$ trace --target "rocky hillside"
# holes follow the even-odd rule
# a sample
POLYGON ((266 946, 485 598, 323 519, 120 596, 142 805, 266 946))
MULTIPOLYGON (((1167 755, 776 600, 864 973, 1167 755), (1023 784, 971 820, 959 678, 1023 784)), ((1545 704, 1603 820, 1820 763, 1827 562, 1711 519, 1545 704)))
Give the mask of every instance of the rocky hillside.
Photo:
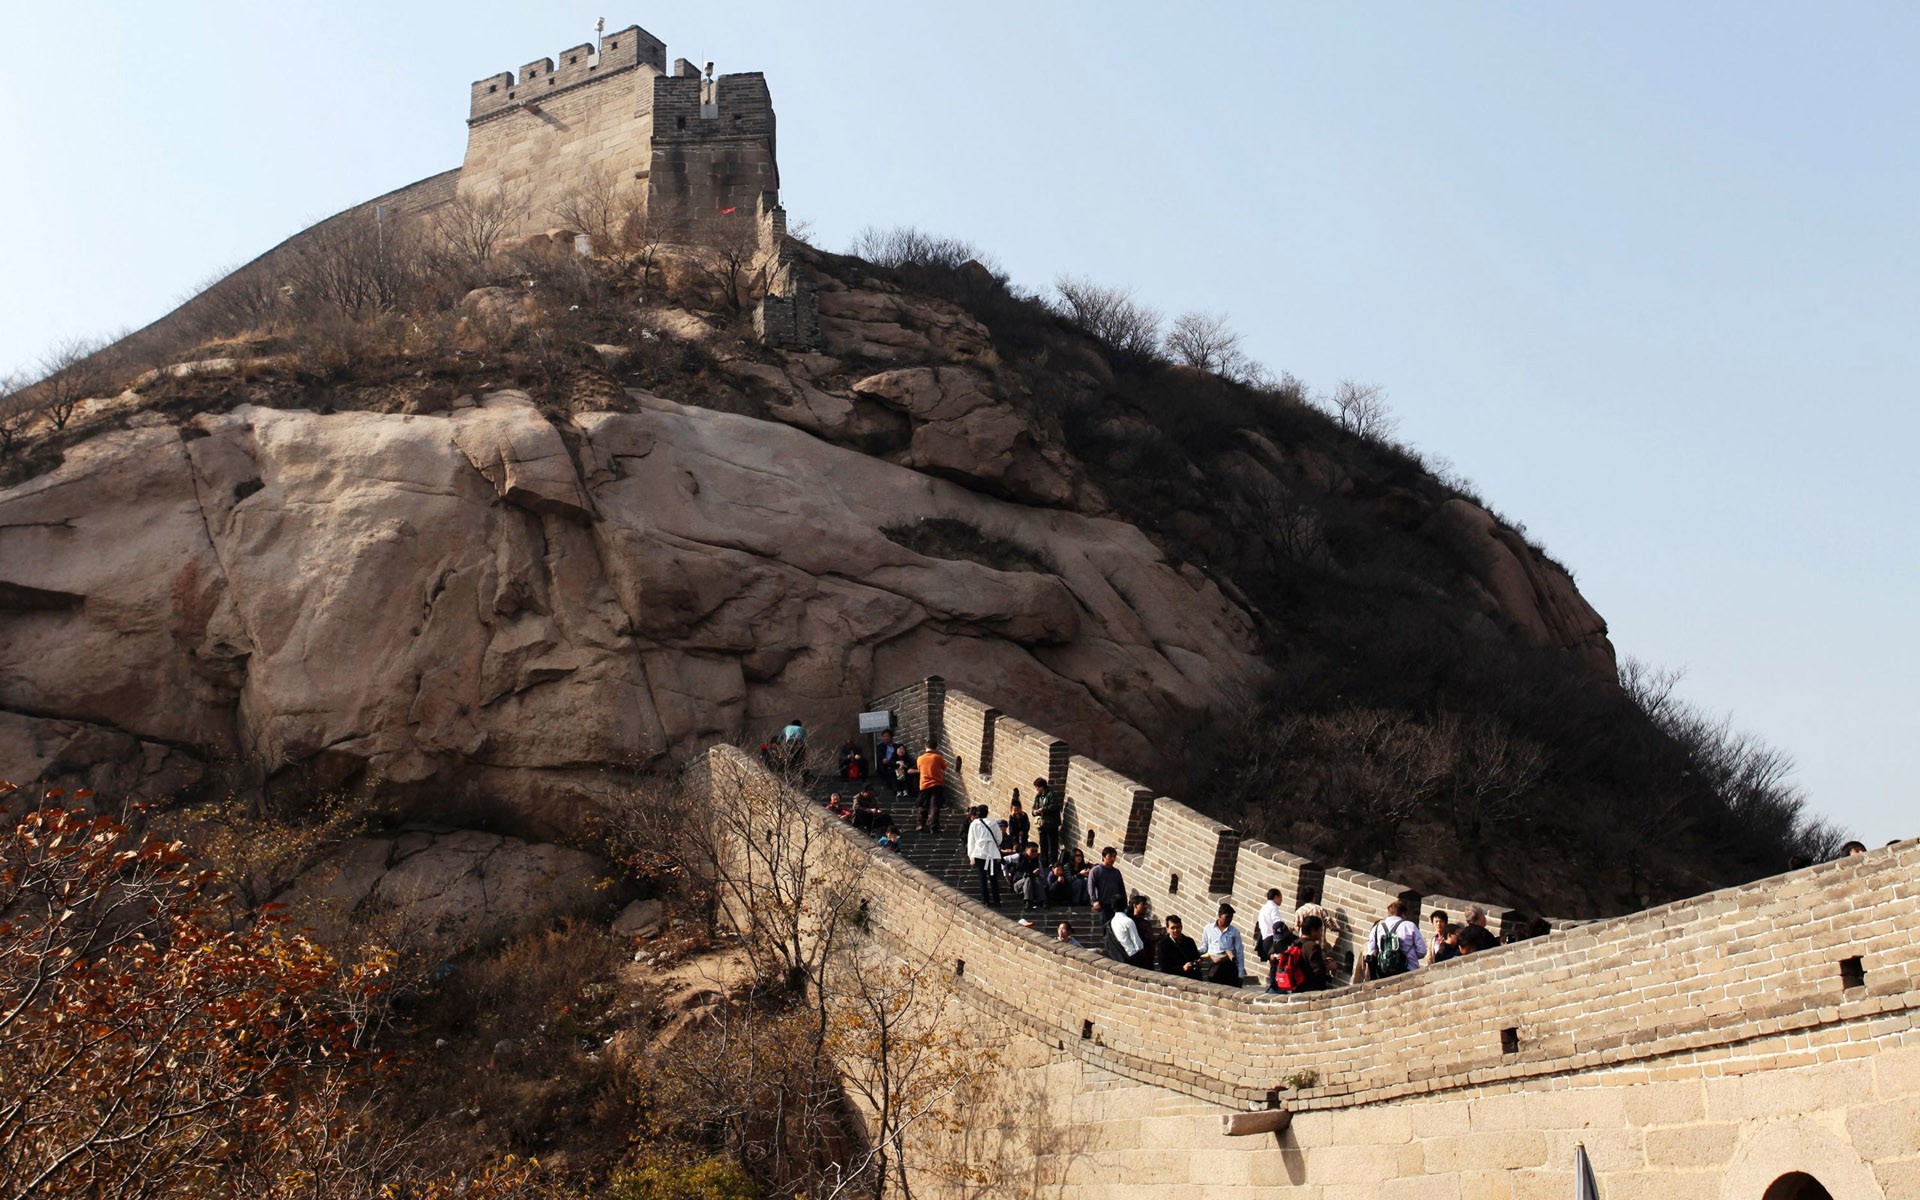
POLYGON ((413 317, 281 315, 160 363, 116 397, 87 402, 64 429, 31 428, 0 470, 0 777, 69 779, 137 795, 189 789, 212 762, 243 763, 269 786, 370 784, 440 820, 484 814, 533 836, 565 834, 620 772, 665 765, 717 739, 756 741, 793 715, 839 730, 868 696, 935 673, 1275 841, 1460 891, 1488 887, 1534 903, 1610 907, 1777 868, 1799 826, 1729 826, 1726 797, 1682 784, 1691 754, 1620 689, 1605 626, 1561 568, 1472 496, 1435 478, 1404 448, 1345 430, 1290 383, 1252 388, 1102 340, 978 267, 905 262, 887 267, 801 250, 821 303, 822 351, 769 351, 743 325, 740 286, 687 256, 588 266, 524 257, 474 273, 457 308, 425 301, 413 317))

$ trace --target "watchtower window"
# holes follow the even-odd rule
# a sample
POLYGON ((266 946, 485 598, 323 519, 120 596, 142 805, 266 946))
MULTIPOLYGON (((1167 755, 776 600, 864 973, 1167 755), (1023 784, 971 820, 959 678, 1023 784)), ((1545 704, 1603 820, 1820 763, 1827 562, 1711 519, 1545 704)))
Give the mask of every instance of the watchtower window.
POLYGON ((578 55, 568 57, 568 61, 569 65, 578 63, 578 55))
POLYGON ((676 117, 676 128, 683 130, 686 128, 686 119, 684 116, 676 117))
POLYGON ((612 49, 619 49, 619 43, 616 39, 615 41, 611 42, 609 48, 612 49))
POLYGON ((497 85, 489 85, 488 89, 489 93, 493 93, 497 92, 497 85))

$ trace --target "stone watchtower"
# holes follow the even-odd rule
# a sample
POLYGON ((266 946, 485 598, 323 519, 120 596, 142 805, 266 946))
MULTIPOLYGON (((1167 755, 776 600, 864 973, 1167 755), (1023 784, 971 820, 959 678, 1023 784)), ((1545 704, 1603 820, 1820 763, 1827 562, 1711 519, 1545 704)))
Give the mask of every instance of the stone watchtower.
POLYGON ((776 208, 779 182, 775 151, 775 117, 764 76, 757 72, 713 76, 681 58, 668 74, 665 43, 635 25, 548 57, 472 84, 468 146, 457 189, 463 198, 502 195, 526 209, 521 233, 537 232, 563 223, 558 213, 578 194, 611 195, 627 212, 647 214, 661 236, 676 241, 701 241, 738 224, 758 223, 776 208))

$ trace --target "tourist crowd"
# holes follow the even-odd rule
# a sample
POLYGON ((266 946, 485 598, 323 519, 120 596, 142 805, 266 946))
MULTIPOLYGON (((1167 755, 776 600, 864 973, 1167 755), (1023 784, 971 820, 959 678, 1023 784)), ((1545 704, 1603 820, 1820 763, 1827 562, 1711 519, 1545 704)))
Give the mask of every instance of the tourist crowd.
MULTIPOLYGON (((1298 993, 1330 988, 1344 972, 1356 981, 1390 977, 1498 946, 1481 907, 1471 906, 1456 925, 1445 912, 1432 912, 1430 937, 1396 899, 1367 934, 1364 952, 1339 962, 1335 950, 1343 931, 1333 913, 1313 901, 1286 911, 1279 888, 1270 889, 1254 921, 1255 941, 1248 949, 1229 903, 1222 903, 1196 935, 1176 913, 1155 922, 1148 898, 1128 889, 1115 847, 1104 847, 1094 862, 1079 848, 1061 846, 1064 800, 1046 778, 1035 778, 1029 809, 1016 787, 1003 817, 994 819, 984 804, 964 810, 963 846, 982 905, 999 908, 1011 897, 1027 914, 1062 906, 1091 908, 1101 932, 1101 954, 1150 970, 1236 987, 1250 978, 1249 957, 1258 958, 1268 993, 1298 993)), ((880 832, 878 846, 899 853, 903 841, 878 790, 890 790, 895 801, 912 795, 915 833, 939 833, 946 808, 946 758, 929 744, 915 757, 889 734, 882 734, 871 758, 852 740, 841 745, 836 771, 852 795, 833 790, 826 799, 827 810, 856 828, 880 832)), ((796 720, 774 744, 777 748, 805 735, 796 720)), ((1059 941, 1081 947, 1068 922, 1056 930, 1059 941)), ((1536 922, 1508 941, 1547 933, 1546 922, 1536 922)))

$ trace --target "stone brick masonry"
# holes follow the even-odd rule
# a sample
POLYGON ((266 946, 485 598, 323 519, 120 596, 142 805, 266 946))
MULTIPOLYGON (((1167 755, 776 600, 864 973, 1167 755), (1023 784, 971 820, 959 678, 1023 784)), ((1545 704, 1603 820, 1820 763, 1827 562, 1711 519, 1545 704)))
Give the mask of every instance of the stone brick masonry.
MULTIPOLYGON (((1759 1200, 1789 1171, 1810 1172, 1835 1198, 1920 1196, 1920 926, 1920 841, 1609 920, 1588 923, 1391 980, 1293 999, 1225 989, 1118 965, 1018 925, 849 834, 836 851, 861 861, 874 931, 900 948, 965 962, 961 993, 1021 1068, 998 1075, 949 1149, 991 1169, 1014 1169, 1034 1194, 1176 1197, 1281 1194, 1314 1197, 1568 1197, 1575 1141, 1591 1153, 1604 1197, 1705 1197, 1759 1200), (1279 1135, 1223 1137, 1221 1114, 1276 1105, 1294 1115, 1279 1135)), ((903 727, 929 728, 958 765, 952 782, 999 812, 1008 790, 1063 762, 1074 831, 1118 843, 1143 789, 987 705, 932 680, 869 705, 895 711, 903 727), (938 689, 944 719, 930 719, 927 701, 938 689)), ((1158 911, 1235 894, 1244 930, 1264 889, 1309 890, 1319 867, 1272 847, 1247 842, 1165 797, 1154 797, 1144 845, 1125 862, 1130 884, 1153 895, 1158 911)), ((1325 869, 1323 900, 1364 930, 1398 885, 1356 873, 1325 869)))
POLYGON ((517 74, 501 73, 471 84, 469 141, 459 185, 462 196, 506 195, 527 208, 526 233, 553 225, 571 194, 583 188, 611 186, 629 195, 670 240, 691 241, 723 234, 730 225, 752 233, 760 218, 763 195, 778 195, 779 181, 775 155, 775 118, 765 77, 757 72, 704 77, 696 65, 681 58, 668 73, 665 43, 635 25, 588 43, 524 65, 517 74))

